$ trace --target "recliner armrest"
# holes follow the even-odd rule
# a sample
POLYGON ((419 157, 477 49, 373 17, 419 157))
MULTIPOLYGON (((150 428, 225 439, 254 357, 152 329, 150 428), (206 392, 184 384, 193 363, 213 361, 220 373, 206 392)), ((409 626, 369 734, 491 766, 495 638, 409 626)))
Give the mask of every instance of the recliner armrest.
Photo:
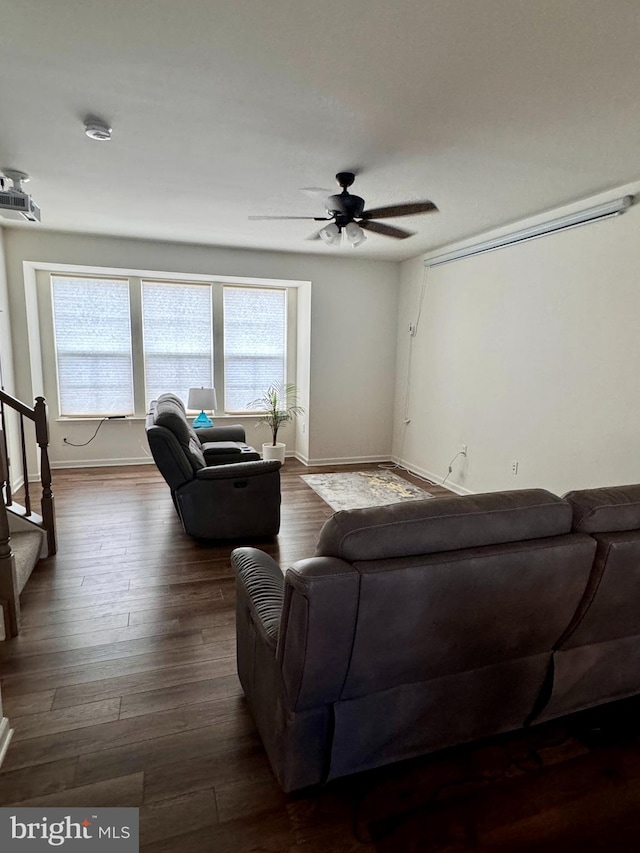
POLYGON ((235 441, 245 443, 246 439, 245 428, 240 424, 231 424, 227 425, 215 425, 211 427, 199 428, 196 430, 196 434, 201 444, 206 442, 229 441, 235 441))
POLYGON ((246 599, 256 626, 269 645, 275 648, 278 637, 284 592, 284 577, 278 564, 267 554, 258 549, 246 547, 235 549, 231 555, 231 561, 238 582, 246 599))
POLYGON ((196 473, 196 479, 201 480, 212 480, 229 479, 241 477, 251 477, 278 471, 283 465, 278 461, 266 461, 257 460, 240 463, 236 463, 214 466, 210 466, 200 469, 196 473))

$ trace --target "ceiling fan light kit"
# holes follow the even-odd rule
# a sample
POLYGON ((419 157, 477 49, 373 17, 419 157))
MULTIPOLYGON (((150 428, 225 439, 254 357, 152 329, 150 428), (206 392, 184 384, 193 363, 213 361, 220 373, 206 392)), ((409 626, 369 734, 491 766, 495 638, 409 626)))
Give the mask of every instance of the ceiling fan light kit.
POLYGON ((328 245, 334 245, 341 242, 341 231, 335 223, 332 223, 321 229, 319 233, 320 238, 328 245))
POLYGON ((396 239, 404 239, 413 236, 415 232, 378 222, 374 220, 434 212, 438 210, 435 204, 428 200, 416 202, 402 203, 366 210, 365 200, 359 196, 349 193, 348 189, 355 181, 355 172, 339 172, 336 176, 336 181, 342 189, 341 193, 328 196, 325 202, 327 217, 273 216, 249 216, 253 220, 273 220, 306 219, 316 221, 326 221, 330 223, 308 239, 320 239, 328 245, 340 244, 343 230, 349 243, 355 248, 366 240, 365 230, 396 239))
POLYGON ((352 247, 356 247, 366 240, 366 235, 361 227, 356 222, 350 222, 345 227, 345 234, 352 247))

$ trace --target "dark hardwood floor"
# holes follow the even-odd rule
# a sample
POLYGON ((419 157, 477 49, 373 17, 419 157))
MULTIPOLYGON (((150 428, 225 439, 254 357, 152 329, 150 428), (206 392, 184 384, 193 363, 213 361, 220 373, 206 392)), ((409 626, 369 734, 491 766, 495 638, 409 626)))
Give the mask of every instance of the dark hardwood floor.
MULTIPOLYGON (((147 853, 346 852, 350 851, 577 850, 636 851, 640 829, 640 730, 638 706, 630 703, 341 780, 319 790, 284 796, 273 777, 235 675, 234 586, 228 557, 235 544, 204 545, 183 534, 165 485, 154 467, 58 470, 54 484, 59 526, 59 554, 37 566, 22 596, 22 632, 17 639, 0 644, 3 704, 16 732, 0 774, 0 805, 45 806, 140 806, 141 849, 147 853)), ((312 470, 287 460, 282 479, 282 530, 277 539, 257 543, 284 565, 312 554, 319 530, 332 511, 298 476, 312 470)), ((436 495, 450 493, 410 477, 436 495)))

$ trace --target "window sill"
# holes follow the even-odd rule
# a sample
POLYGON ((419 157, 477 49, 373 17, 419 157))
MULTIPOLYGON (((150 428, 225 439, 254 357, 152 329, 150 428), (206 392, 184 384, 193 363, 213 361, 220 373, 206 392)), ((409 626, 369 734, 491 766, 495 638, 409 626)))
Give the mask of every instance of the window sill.
POLYGON ((85 417, 81 416, 62 416, 54 418, 55 422, 66 423, 76 422, 74 423, 96 422, 104 420, 123 421, 145 421, 145 416, 112 416, 105 415, 101 416, 89 416, 85 417))
MULTIPOLYGON (((135 415, 131 416, 114 416, 104 415, 102 416, 62 416, 52 419, 56 422, 63 423, 74 423, 97 422, 105 419, 116 421, 146 421, 146 415, 139 416, 135 415)), ((263 417, 262 413, 251 412, 253 413, 220 414, 208 415, 212 420, 217 421, 245 419, 257 419, 263 417)), ((197 416, 197 412, 187 414, 187 418, 190 422, 197 416)))

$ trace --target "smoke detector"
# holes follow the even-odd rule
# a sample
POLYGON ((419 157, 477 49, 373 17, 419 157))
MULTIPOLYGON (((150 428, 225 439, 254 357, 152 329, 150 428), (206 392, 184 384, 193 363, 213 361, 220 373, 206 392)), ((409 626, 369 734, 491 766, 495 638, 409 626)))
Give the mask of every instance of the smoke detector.
POLYGON ((85 130, 86 135, 90 138, 97 141, 109 141, 112 137, 112 129, 107 123, 100 119, 92 117, 87 117, 84 122, 85 130))

